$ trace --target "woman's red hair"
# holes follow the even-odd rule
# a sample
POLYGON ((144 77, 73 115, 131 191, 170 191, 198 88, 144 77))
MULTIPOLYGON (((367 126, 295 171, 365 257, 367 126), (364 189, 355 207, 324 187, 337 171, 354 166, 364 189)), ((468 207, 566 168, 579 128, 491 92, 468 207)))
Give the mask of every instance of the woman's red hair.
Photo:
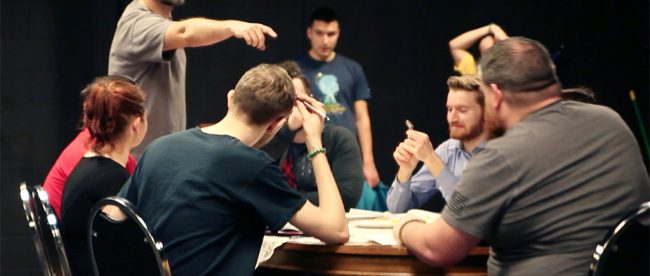
POLYGON ((92 150, 98 153, 106 153, 101 151, 107 145, 114 148, 116 140, 120 138, 129 125, 130 122, 133 117, 144 116, 145 111, 144 102, 144 94, 142 90, 127 78, 120 76, 107 76, 96 79, 83 90, 83 127, 88 129, 94 142, 92 146, 92 150))

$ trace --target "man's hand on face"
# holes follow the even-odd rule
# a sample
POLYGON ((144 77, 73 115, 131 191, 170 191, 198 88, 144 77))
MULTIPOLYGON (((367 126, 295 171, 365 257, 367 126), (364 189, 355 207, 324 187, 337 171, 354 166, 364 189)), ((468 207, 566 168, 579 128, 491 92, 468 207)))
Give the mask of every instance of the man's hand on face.
POLYGON ((300 112, 297 107, 294 106, 287 120, 287 123, 289 130, 293 131, 297 131, 303 127, 303 121, 302 116, 300 112))
POLYGON ((313 111, 309 110, 303 102, 306 102, 324 113, 325 109, 324 104, 313 98, 305 95, 297 95, 296 107, 301 115, 302 119, 302 125, 307 137, 308 142, 310 138, 320 138, 322 131, 324 123, 324 118, 320 115, 313 111))

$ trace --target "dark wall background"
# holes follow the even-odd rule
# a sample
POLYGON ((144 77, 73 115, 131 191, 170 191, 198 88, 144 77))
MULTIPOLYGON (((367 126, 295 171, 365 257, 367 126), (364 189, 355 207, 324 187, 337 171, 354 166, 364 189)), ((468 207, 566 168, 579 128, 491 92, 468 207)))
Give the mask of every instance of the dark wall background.
MULTIPOLYGON (((188 126, 216 120, 225 114, 225 95, 245 70, 261 62, 277 62, 304 54, 308 47, 305 31, 307 17, 312 8, 326 3, 339 11, 342 21, 342 32, 337 51, 355 59, 363 66, 373 93, 370 103, 377 166, 384 181, 390 182, 396 167, 392 159, 392 150, 403 137, 404 119, 412 120, 417 128, 429 133, 435 144, 447 138, 445 115, 446 78, 453 73, 447 44, 450 39, 467 30, 493 22, 499 23, 510 35, 521 35, 540 40, 555 55, 560 77, 565 86, 586 85, 598 91, 602 103, 618 111, 640 140, 639 124, 628 96, 629 89, 635 89, 644 124, 648 128, 649 52, 649 3, 641 0, 621 1, 427 1, 421 0, 393 1, 382 0, 332 1, 192 0, 175 12, 176 17, 202 16, 212 18, 232 18, 267 23, 279 33, 279 38, 269 41, 265 53, 246 47, 244 41, 232 39, 210 47, 188 49, 187 92, 188 126)), ((79 90, 95 77, 106 73, 108 52, 115 25, 127 1, 81 1, 1 0, 0 5, 1 49, 0 86, 0 121, 1 157, 0 214, 1 218, 0 275, 40 275, 40 269, 18 197, 18 185, 22 180, 32 184, 41 183, 58 154, 76 133, 76 125, 80 110, 79 90)))

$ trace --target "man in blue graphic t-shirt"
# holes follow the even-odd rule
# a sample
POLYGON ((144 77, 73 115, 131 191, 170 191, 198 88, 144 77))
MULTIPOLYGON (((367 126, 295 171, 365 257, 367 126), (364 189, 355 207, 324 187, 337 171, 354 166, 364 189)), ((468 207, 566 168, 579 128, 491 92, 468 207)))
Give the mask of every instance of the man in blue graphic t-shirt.
POLYGON ((379 182, 379 176, 375 165, 372 147, 372 136, 370 118, 368 112, 367 100, 371 98, 370 90, 361 66, 355 61, 339 54, 334 51, 340 34, 339 20, 335 12, 330 7, 320 7, 311 14, 307 31, 307 35, 311 43, 311 47, 307 54, 296 60, 301 69, 310 82, 315 96, 325 104, 327 112, 333 123, 347 128, 356 134, 360 144, 363 161, 364 176, 369 185, 374 188, 379 182))

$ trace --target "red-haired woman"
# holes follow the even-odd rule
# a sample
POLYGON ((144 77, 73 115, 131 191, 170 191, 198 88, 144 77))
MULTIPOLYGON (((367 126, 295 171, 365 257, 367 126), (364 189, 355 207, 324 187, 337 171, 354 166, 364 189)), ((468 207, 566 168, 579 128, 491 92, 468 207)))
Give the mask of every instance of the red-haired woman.
MULTIPOLYGON (((43 183, 43 189, 48 193, 48 200, 50 205, 59 219, 61 219, 61 205, 64 187, 68 177, 77 164, 82 158, 85 153, 89 150, 93 143, 93 141, 90 136, 90 131, 86 128, 82 128, 76 137, 65 147, 56 160, 46 177, 43 183)), ((130 154, 125 168, 132 174, 136 166, 136 158, 130 154)), ((134 83, 130 78, 118 75, 105 76, 103 81, 121 80, 134 83)), ((85 104, 87 97, 89 86, 81 91, 82 100, 85 104)))
POLYGON ((89 130, 91 138, 94 142, 70 174, 64 188, 61 209, 62 221, 61 225, 62 235, 73 275, 93 275, 87 243, 87 223, 90 211, 93 205, 102 198, 117 194, 129 176, 129 172, 125 168, 130 150, 141 142, 147 130, 147 123, 145 115, 144 94, 142 90, 132 83, 123 79, 108 76, 95 79, 86 89, 87 93, 84 103, 83 127, 89 130))

